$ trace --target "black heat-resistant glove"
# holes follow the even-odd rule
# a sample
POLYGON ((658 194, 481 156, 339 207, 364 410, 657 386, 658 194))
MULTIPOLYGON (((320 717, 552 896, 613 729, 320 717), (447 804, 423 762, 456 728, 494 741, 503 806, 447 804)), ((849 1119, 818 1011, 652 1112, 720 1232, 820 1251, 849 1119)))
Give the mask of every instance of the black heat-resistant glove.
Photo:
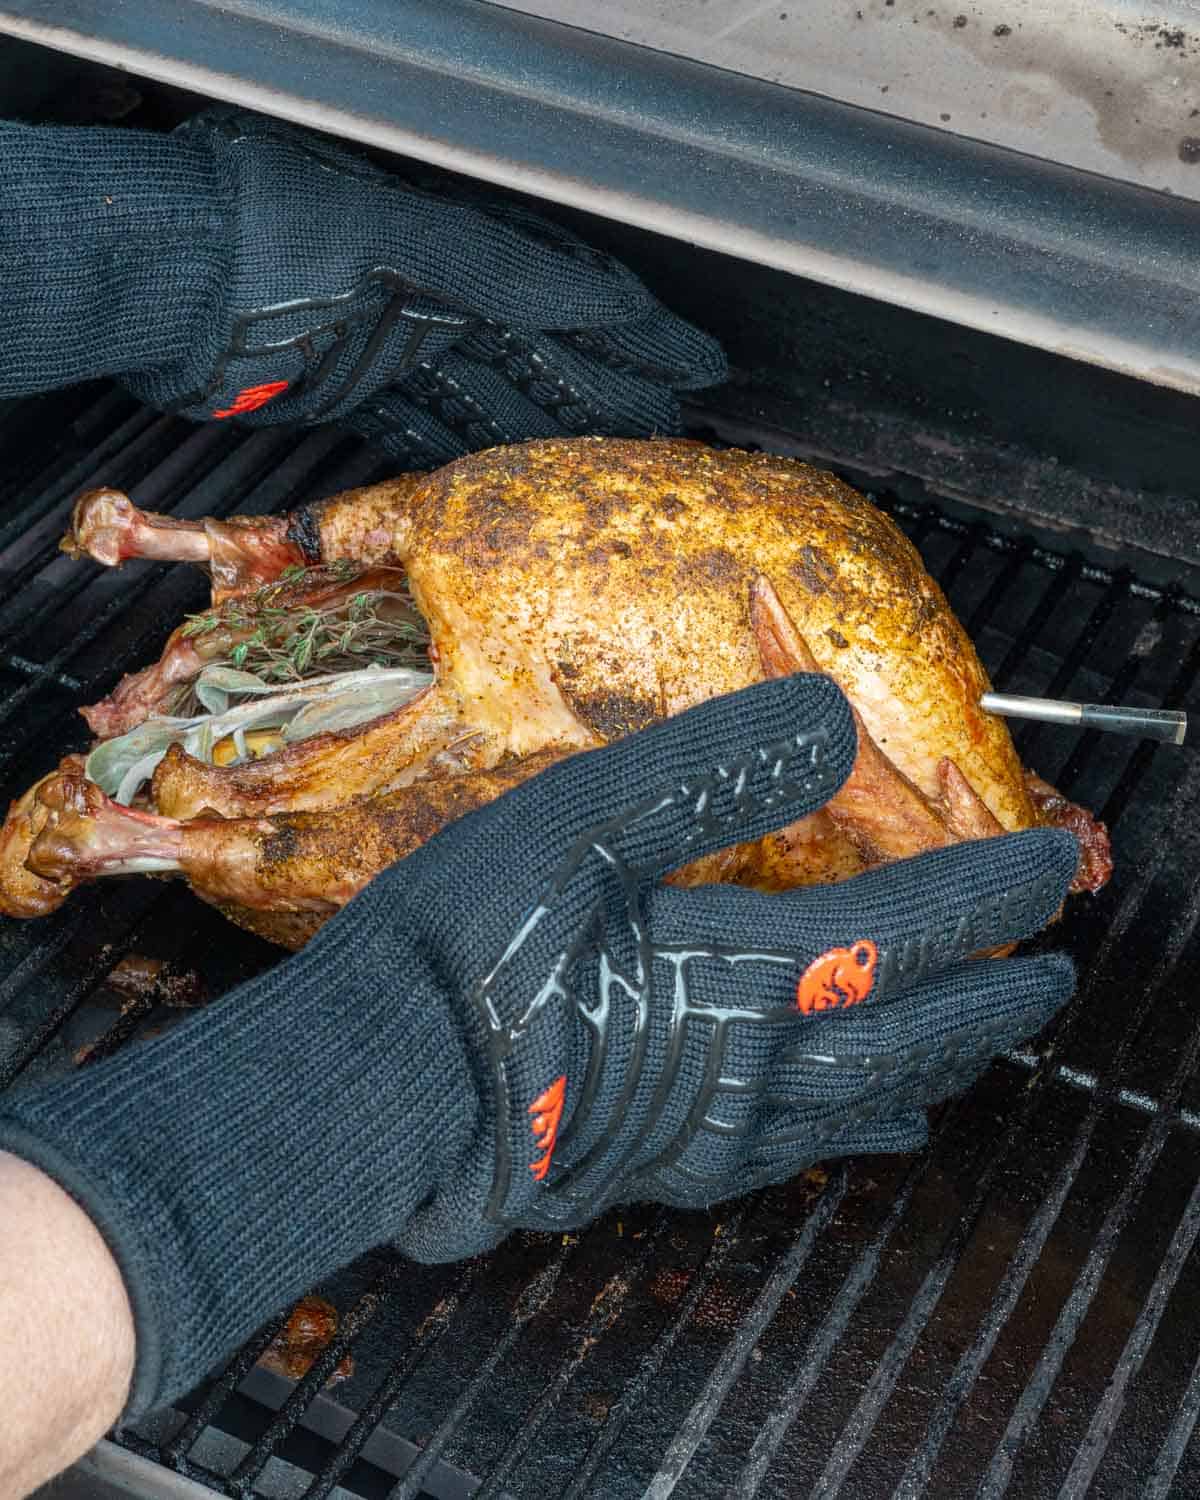
POLYGON ((819 807, 849 772, 856 742, 847 703, 828 678, 800 675, 716 700, 607 748, 573 757, 457 823, 377 879, 302 952, 171 1033, 62 1082, 16 1093, 0 1111, 0 1146, 35 1162, 76 1196, 107 1238, 125 1275, 137 1322, 137 1368, 128 1416, 188 1389, 269 1315, 355 1255, 389 1239, 417 1259, 448 1260, 492 1247, 514 1226, 555 1229, 582 1224, 608 1205, 640 1199, 696 1207, 787 1177, 813 1161, 852 1153, 912 1151, 926 1140, 925 1108, 965 1088, 997 1052, 1040 1029, 1068 997, 1073 971, 1064 957, 973 961, 967 956, 1037 931, 1060 906, 1077 861, 1074 839, 1050 829, 951 848, 834 886, 769 896, 718 886, 687 890, 660 884, 662 874, 718 847, 759 836, 819 807))
POLYGON ((0 261, 4 266, 5 347, 0 347, 0 394, 13 395, 107 374, 118 375, 146 403, 200 420, 346 425, 378 442, 406 467, 430 467, 469 451, 529 438, 587 433, 636 436, 679 430, 677 391, 718 383, 727 369, 717 343, 664 309, 626 267, 537 216, 467 186, 414 185, 322 136, 260 116, 218 106, 165 137, 137 131, 0 125, 0 261))

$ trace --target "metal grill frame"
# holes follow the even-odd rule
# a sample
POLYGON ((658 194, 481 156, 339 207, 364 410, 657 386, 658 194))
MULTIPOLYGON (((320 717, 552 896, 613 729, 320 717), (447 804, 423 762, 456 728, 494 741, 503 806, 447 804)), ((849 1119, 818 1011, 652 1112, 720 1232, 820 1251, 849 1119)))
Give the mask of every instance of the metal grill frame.
MULTIPOLYGON (((220 1494, 274 1494, 318 1444, 303 1493, 493 1496, 529 1493, 539 1439, 551 1430, 600 1347, 619 1336, 642 1283, 658 1273, 684 1218, 698 1250, 683 1292, 664 1314, 563 1487, 565 1496, 794 1493, 789 1444, 844 1350, 863 1308, 885 1282, 916 1205, 930 1190, 974 1103, 968 1099, 941 1112, 928 1150, 897 1165, 870 1227, 819 1311, 789 1344, 787 1372, 767 1390, 759 1372, 780 1344, 780 1319, 799 1286, 810 1281, 868 1166, 842 1163, 803 1188, 804 1212, 778 1242, 721 1346, 686 1368, 695 1392, 651 1469, 634 1476, 614 1462, 662 1388, 676 1377, 681 1350, 765 1213, 778 1213, 778 1190, 755 1194, 705 1219, 646 1209, 628 1212, 630 1253, 564 1333, 517 1420, 499 1434, 478 1481, 461 1470, 463 1437, 563 1294, 614 1236, 614 1216, 565 1239, 532 1236, 496 1257, 430 1274, 429 1306, 410 1325, 390 1368, 355 1414, 321 1390, 331 1370, 387 1316, 413 1269, 387 1253, 367 1257, 336 1341, 293 1389, 254 1367, 282 1318, 254 1338, 155 1435, 125 1431, 118 1440, 127 1451, 220 1494), (420 1444, 386 1445, 396 1406, 481 1301, 505 1311, 499 1336, 478 1358, 420 1444), (254 1414, 231 1467, 219 1471, 201 1456, 205 1442, 233 1427, 233 1407, 254 1414), (728 1407, 747 1400, 755 1413, 752 1437, 728 1421, 728 1407)), ((1171 795, 1151 808, 1140 857, 1119 873, 1111 902, 1087 908, 1080 923, 1095 942, 1085 982, 1051 1034, 992 1069, 990 1088, 1005 1095, 1007 1114, 939 1242, 922 1257, 923 1274, 836 1434, 802 1478, 813 1494, 864 1493, 860 1463, 898 1391, 1012 1164, 1048 1103, 1076 1098, 1081 1111, 1005 1266, 976 1309, 976 1320, 897 1478, 896 1494, 943 1493, 947 1443, 1028 1291, 1084 1170, 1117 1116, 1132 1130, 1130 1162, 1099 1211, 1098 1227, 992 1453, 980 1494, 1031 1493, 1026 1462, 1072 1349, 1154 1173, 1175 1141, 1197 1162, 1197 1111, 1185 1103, 1200 1059, 1200 1020, 1154 1091, 1132 1076, 1149 1015, 1196 942, 1200 889, 1175 901, 1153 968, 1100 1068, 1078 1067, 1071 1052, 1180 853, 1170 836, 1198 801, 1200 759, 1150 744, 1130 747, 1098 813, 1115 826, 1143 810, 1138 796, 1175 754, 1171 795)), ((0 533, 0 558, 16 588, 0 597, 0 622, 20 613, 19 591, 62 572, 50 540, 81 480, 135 483, 138 502, 192 516, 208 508, 263 512, 374 477, 383 468, 371 453, 329 437, 198 429, 125 407, 105 393, 73 416, 80 433, 112 425, 106 457, 95 467, 86 453, 28 492, 0 533)), ((1063 694, 1080 672, 1092 670, 1099 643, 1133 605, 1144 625, 1183 622, 1186 647, 1161 694, 1164 703, 1192 705, 1200 675, 1200 592, 1146 582, 1125 561, 1111 567, 942 505, 876 495, 921 547, 945 554, 936 572, 952 597, 990 557, 995 574, 962 618, 971 635, 984 641, 1018 581, 1037 576, 1041 593, 994 672, 1002 690, 1073 593, 1083 588, 1091 601, 1042 691, 1063 694)), ((111 574, 77 563, 70 590, 52 593, 19 636, 0 640, 0 735, 42 698, 50 704, 41 731, 53 742, 75 701, 104 691, 123 662, 80 667, 117 630, 133 652, 151 646, 163 609, 179 596, 181 572, 158 564, 111 574), (38 624, 95 589, 103 601, 90 628, 39 659, 38 624)), ((53 1004, 0 1064, 0 1088, 33 1064, 102 984, 106 971, 185 896, 130 886, 114 901, 88 895, 44 925, 0 981, 0 1019, 30 987, 53 993, 53 1004), (126 925, 110 948, 90 950, 65 985, 55 968, 86 924, 117 908, 126 925)), ((1105 1476, 1110 1441, 1200 1234, 1200 1186, 1188 1196, 1060 1483, 1073 1495, 1105 1476)), ((1200 1408, 1200 1330, 1194 1358, 1139 1494, 1165 1497, 1200 1474, 1191 1442, 1200 1408)), ((1139 690, 1147 666, 1139 635, 1105 675, 1105 696, 1115 701, 1139 690)), ((1101 737, 1079 735, 1055 778, 1067 794, 1089 773, 1101 737)), ((125 1012, 98 1040, 98 1055, 124 1044, 146 1020, 146 1007, 125 1012)), ((1017 737, 1024 752, 1046 743, 1033 728, 1017 737)))

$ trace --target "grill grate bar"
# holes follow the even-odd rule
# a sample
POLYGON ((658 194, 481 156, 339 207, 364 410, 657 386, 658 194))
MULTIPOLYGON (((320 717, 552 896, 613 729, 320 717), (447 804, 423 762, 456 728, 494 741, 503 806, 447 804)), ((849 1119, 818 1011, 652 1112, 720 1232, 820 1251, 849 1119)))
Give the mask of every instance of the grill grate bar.
POLYGON ((1179 1402, 1175 1416, 1157 1457, 1154 1468, 1141 1489, 1141 1500, 1168 1500, 1176 1473, 1191 1440, 1200 1411, 1200 1354, 1198 1354, 1179 1402))
MULTIPOLYGON (((880 1412, 894 1390, 909 1357, 984 1210, 997 1172, 1024 1132, 1056 1071, 1052 1063, 1090 1007, 1082 985, 1062 1018, 1048 1057, 1038 1060, 1039 1071, 1021 1096, 1020 1104, 977 1178, 976 1192, 958 1220, 843 1431, 816 1488, 816 1494, 836 1495, 880 1412)), ((1064 1202, 1090 1145, 1092 1130, 1081 1131, 1076 1146, 1022 1242, 974 1344, 960 1360, 930 1424, 925 1443, 910 1462, 913 1488, 900 1487, 904 1494, 918 1494, 917 1479, 923 1486, 959 1407, 969 1393, 1056 1220, 1058 1209, 1050 1213, 1050 1204, 1064 1202)), ((832 1308, 825 1323, 838 1316, 769 1415, 756 1440, 735 1493, 755 1494, 789 1426, 803 1405, 863 1293, 868 1288, 893 1225, 891 1215, 852 1273, 838 1300, 853 1286, 853 1299, 843 1312, 832 1308)), ((1137 915, 1167 852, 1162 844, 1160 855, 1125 896, 1092 967, 1094 975, 1137 915)), ((1132 1021, 1116 1063, 1119 1069, 1141 1024, 1132 1021)), ((897 1197, 902 1211, 916 1184, 907 1180, 897 1197)), ((1191 785, 1176 796, 1174 811, 1191 803, 1191 785)), ((955 1106, 950 1106, 939 1125, 939 1136, 946 1131, 955 1106)), ((1097 1122, 1105 1100, 1099 1094, 1092 1108, 1097 1122)), ((932 1150, 928 1147, 921 1160, 922 1170, 931 1163, 932 1150)), ((1191 782, 1200 790, 1200 767, 1197 763, 1191 782)))
POLYGON ((975 555, 984 532, 982 525, 976 523, 968 529, 955 552, 939 572, 939 583, 944 593, 948 596, 956 584, 966 565, 975 555))
POLYGON ((527 1324, 549 1301, 564 1267, 578 1245, 577 1241, 562 1246, 548 1264, 538 1271, 516 1301, 503 1334, 480 1365, 441 1423, 422 1448, 421 1454, 411 1470, 389 1494, 388 1500, 416 1500, 421 1484, 435 1464, 446 1442, 459 1427, 463 1418, 482 1394, 494 1371, 518 1340, 527 1324))
POLYGON ((790 1251, 782 1257, 722 1353, 702 1391, 674 1437, 645 1493, 644 1500, 666 1500, 674 1491, 689 1462, 706 1435, 723 1402, 786 1295, 800 1275, 820 1237, 833 1218, 845 1195, 849 1177, 845 1165, 839 1165, 822 1191, 790 1251))
POLYGON ((256 1480, 270 1461, 279 1445, 285 1440, 323 1389, 327 1380, 356 1339, 390 1299, 394 1285, 404 1271, 402 1261, 388 1262, 371 1287, 340 1322, 336 1336, 299 1381, 235 1469, 227 1482, 228 1491, 239 1497, 251 1494, 256 1480))
MULTIPOLYGON (((1054 699, 1063 695, 1080 669, 1092 654, 1097 640, 1128 591, 1129 575, 1122 574, 1114 577, 1099 600, 1095 604, 1084 626, 1076 635, 1069 650, 1065 654, 1043 696, 1054 699)), ((1030 748, 1042 734, 1043 726, 1036 724, 1027 724, 1022 726, 1015 738, 1016 747, 1023 764, 1030 760, 1030 748)))
MULTIPOLYGON (((173 1436, 161 1445, 137 1439, 147 1449, 150 1456, 158 1456, 179 1472, 187 1472, 188 1454, 248 1373, 259 1361, 273 1340, 285 1328, 291 1309, 272 1319, 252 1336, 239 1350, 219 1376, 205 1387, 200 1400, 173 1436)), ((122 1438, 126 1440, 135 1435, 129 1434, 122 1438)))
POLYGON ((998 686, 1004 686, 1017 668, 1026 658, 1032 645, 1057 607, 1080 575, 1081 567, 1078 559, 1073 559, 1061 573, 1051 574, 1041 599, 1006 653, 994 675, 994 679, 998 686))
MULTIPOLYGON (((1086 560, 1078 552, 1061 552, 1030 541, 1027 536, 1010 536, 1001 532, 988 530, 981 540, 988 550, 1010 555, 1018 549, 1026 549, 1029 562, 1053 573, 1069 572, 1083 581, 1107 587, 1123 575, 1128 597, 1156 602, 1169 593, 1179 610, 1187 615, 1200 616, 1200 596, 1175 587, 1161 587, 1131 575, 1127 568, 1110 569, 1086 560)), ((927 514, 931 510, 930 524, 946 535, 961 536, 980 523, 957 518, 933 507, 902 500, 875 496, 875 503, 895 517, 907 521, 919 520, 924 524, 927 514)))
MULTIPOLYGON (((78 913, 59 911, 42 920, 39 942, 34 946, 0 978, 0 1015, 4 1012, 38 975, 61 954, 72 938, 78 924, 78 913)), ((12 1079, 0 1076, 0 1087, 6 1086, 12 1079)), ((94 905, 96 898, 94 893, 87 893, 80 898, 85 902, 90 894, 94 905)))
MULTIPOLYGON (((1101 817, 1111 827, 1117 824, 1149 768, 1155 756, 1163 747, 1148 741, 1137 746, 1101 812, 1101 817)), ((1193 640, 1167 692, 1165 702, 1170 705, 1190 701, 1200 673, 1200 635, 1193 640)))
POLYGON ((678 1305, 674 1317, 662 1327, 652 1346, 643 1357, 635 1374, 627 1384, 619 1400, 610 1410, 600 1431, 572 1477, 572 1481, 563 1495, 563 1500, 578 1500, 588 1492, 592 1481, 630 1420, 640 1407, 647 1390, 723 1266, 750 1213, 751 1207, 759 1201, 757 1197, 742 1204, 725 1218, 722 1232, 715 1234, 711 1245, 678 1305))
POLYGON ((123 462, 146 432, 163 427, 164 419, 147 408, 133 407, 129 400, 111 393, 97 401, 81 421, 104 427, 105 435, 93 444, 87 454, 26 498, 19 493, 6 500, 4 521, 0 525, 0 563, 5 562, 10 549, 18 546, 25 557, 43 547, 43 534, 63 526, 80 486, 90 482, 107 482, 109 473, 123 471, 123 462))
POLYGON ((65 673, 48 670, 44 664, 33 661, 21 655, 5 651, 0 654, 4 666, 15 673, 51 682, 71 692, 80 692, 84 685, 79 679, 65 673))
POLYGON ((344 1437, 337 1451, 306 1490, 300 1500, 325 1500, 341 1478, 359 1457, 404 1388, 422 1362, 444 1335, 463 1302, 472 1290, 479 1275, 480 1265, 477 1261, 460 1267, 457 1277, 421 1323, 405 1356, 394 1363, 344 1437))
MULTIPOLYGON (((1109 1094, 1111 1102, 1143 1115, 1156 1115, 1168 1107, 1162 1101, 1150 1094, 1137 1090, 1119 1088, 1109 1094)), ((1076 1091, 1092 1095, 1105 1089, 1104 1081, 1093 1072, 1076 1068, 1066 1064, 1058 1064, 1054 1070, 1055 1079, 1076 1091)), ((1041 1054, 1015 1049, 1004 1054, 1006 1060, 1027 1072, 1033 1072, 1040 1068, 1044 1060, 1041 1054)), ((1200 1132, 1200 1113, 1186 1108, 1176 1112, 1175 1122, 1193 1132, 1200 1132)))
POLYGON ((1084 1494, 1094 1478, 1111 1440, 1129 1383, 1139 1371, 1152 1342, 1172 1291, 1200 1233, 1200 1183, 1197 1183, 1182 1214, 1115 1369, 1094 1412, 1085 1437, 1079 1448, 1062 1488, 1061 1500, 1084 1494))
MULTIPOLYGON (((154 565, 139 581, 129 581, 127 591, 112 594, 95 613, 86 627, 47 662, 44 674, 28 679, 0 701, 0 726, 13 717, 44 684, 46 678, 54 678, 81 648, 90 644, 112 623, 140 600, 166 573, 169 565, 154 565)), ((48 608, 35 623, 44 624, 49 613, 48 608)), ((58 601, 58 607, 75 596, 69 595, 58 601)))
MULTIPOLYGON (((909 1360, 986 1209, 996 1177, 1020 1135, 1025 1131, 1042 1091, 1029 1089, 983 1169, 978 1173, 971 1201, 960 1215, 912 1301, 903 1322, 873 1372, 854 1411, 841 1432, 813 1494, 831 1498, 841 1493, 847 1476, 903 1374, 909 1360)), ((1040 1208, 1038 1218, 1044 1218, 1044 1224, 1032 1226, 1026 1237, 1034 1243, 1025 1261, 1030 1268, 1038 1256, 1086 1154, 1087 1142, 1080 1142, 1061 1172, 1057 1185, 1040 1208)))
MULTIPOLYGON (((137 432, 117 456, 120 462, 110 466, 110 473, 134 478, 144 457, 159 457, 152 471, 135 486, 159 509, 170 510, 173 490, 205 461, 204 474, 208 474, 230 442, 230 434, 191 430, 181 443, 171 445, 179 424, 164 416, 137 432)), ((35 620, 45 618, 57 601, 70 602, 99 574, 108 571, 97 565, 81 568, 64 587, 56 589, 32 621, 23 606, 22 591, 37 574, 46 573, 61 560, 58 544, 76 496, 73 489, 28 533, 18 538, 8 550, 6 559, 13 567, 6 579, 6 608, 0 608, 0 621, 19 638, 29 635, 35 620)), ((93 482, 100 476, 90 474, 93 482)))
MULTIPOLYGON (((173 564, 151 564, 134 574, 92 563, 78 563, 64 567, 64 584, 49 595, 41 608, 28 609, 19 594, 10 600, 20 611, 19 625, 10 637, 11 643, 35 637, 39 628, 90 589, 99 606, 74 639, 51 658, 48 667, 57 671, 83 646, 89 644, 117 614, 125 612, 170 571, 173 564)), ((268 471, 282 445, 277 433, 262 440, 257 433, 231 455, 221 451, 228 446, 211 439, 202 444, 193 438, 178 451, 189 456, 187 465, 180 462, 178 454, 158 466, 152 475, 138 487, 159 510, 186 515, 185 503, 189 495, 205 494, 209 487, 205 482, 223 457, 232 457, 240 470, 257 470, 258 475, 268 471), (180 494, 175 493, 185 473, 194 476, 200 459, 208 461, 200 480, 180 494)), ((223 516, 235 509, 244 496, 244 487, 228 482, 221 486, 212 513, 223 516)), ((0 704, 0 722, 9 710, 6 704, 0 704)), ((1 610, 0 620, 11 629, 1 610)))
MULTIPOLYGON (((169 899, 168 891, 139 892, 131 897, 135 913, 123 933, 92 955, 81 973, 64 986, 61 1000, 31 1032, 22 1045, 0 1067, 0 1089, 7 1087, 44 1049, 57 1035, 86 998, 102 983, 105 976, 120 958, 130 950, 134 932, 151 912, 169 899)), ((65 926, 63 941, 55 946, 49 955, 37 950, 18 969, 27 978, 42 970, 55 953, 61 952, 78 930, 79 914, 77 910, 69 926, 65 926)), ((93 909, 100 905, 96 899, 93 909)))
MULTIPOLYGON (((922 1493, 957 1413, 971 1393, 1001 1331, 1013 1311, 1086 1156, 1102 1110, 1110 1099, 1119 1099, 1122 1092, 1111 1084, 1094 1088, 1094 1102, 1051 1189, 1025 1233, 970 1347, 961 1356, 927 1427, 925 1440, 913 1455, 898 1491, 907 1496, 922 1493)), ((1083 984, 1069 1003, 1045 1056, 1033 1058, 1036 1075, 1028 1086, 1013 1129, 1006 1133, 1001 1149, 1009 1153, 1031 1118, 1050 1077, 1071 1076, 1055 1062, 1090 1010, 1096 979, 1140 912, 1169 854, 1164 840, 1158 840, 1157 853, 1122 899, 1090 968, 1090 983, 1083 984)), ((1200 763, 1193 763, 1190 774, 1161 820, 1162 831, 1200 792, 1200 763)), ((1140 1030, 1140 1018, 1132 1017, 1112 1064, 1114 1078, 1118 1077, 1140 1030)))
MULTIPOLYGON (((984 627, 989 623, 996 610, 1009 593, 1030 561, 1030 545, 1023 544, 1012 551, 1004 565, 983 597, 971 612, 963 624, 971 640, 978 640, 984 627)), ((982 540, 986 546, 986 537, 982 540)))
MULTIPOLYGON (((1134 1165, 1093 1242, 1082 1269, 1004 1432, 979 1492, 981 1498, 1003 1495, 1008 1489, 1016 1459, 1043 1408, 1109 1262, 1117 1240, 1167 1140, 1174 1118, 1174 1108, 1200 1055, 1200 1023, 1193 1030, 1179 1064, 1165 1092, 1169 1107, 1154 1117, 1140 1145, 1134 1165)), ((1165 950, 1145 993, 1150 1001, 1160 992, 1200 922, 1200 888, 1190 893, 1187 909, 1164 945, 1165 950)), ((1143 1012, 1135 1011, 1118 1051, 1113 1073, 1118 1074, 1143 1024, 1143 1012)), ((1102 1096, 1098 1093, 1079 1132, 1093 1132, 1102 1106, 1102 1096)))
POLYGON ((76 1066, 89 1066, 112 1055, 134 1036, 140 1024, 156 1007, 156 1001, 150 994, 140 994, 124 1001, 117 1019, 103 1034, 83 1048, 76 1059, 76 1066))
POLYGON ((908 534, 912 542, 918 549, 929 533, 935 527, 938 518, 936 510, 931 504, 923 504, 913 508, 909 517, 908 534))
MULTIPOLYGON (((897 1191, 886 1217, 847 1275, 821 1325, 813 1333, 792 1380, 784 1388, 760 1424, 752 1446, 737 1480, 728 1489, 725 1500, 751 1500, 758 1492, 783 1439, 805 1404, 862 1298, 873 1283, 883 1255, 895 1231, 903 1221, 912 1198, 928 1174, 934 1156, 928 1147, 913 1163, 897 1191)), ((953 1104, 944 1113, 938 1127, 938 1134, 947 1128, 957 1109, 953 1104)))
POLYGON ((666 1213, 659 1213, 634 1255, 622 1270, 605 1282, 595 1299, 581 1334, 564 1357, 534 1403, 525 1413, 512 1439, 474 1496, 472 1500, 496 1500, 516 1465, 524 1456, 545 1421, 561 1400, 571 1380, 595 1344, 621 1313, 630 1291, 645 1269, 653 1252, 661 1248, 661 1241, 670 1221, 666 1213))
MULTIPOLYGON (((942 1391, 940 1400, 927 1426, 923 1442, 914 1451, 895 1492, 909 1500, 925 1492, 937 1459, 959 1413, 971 1393, 1002 1329, 1008 1322, 1045 1247, 1091 1146, 1091 1136, 1080 1133, 1048 1192, 1044 1195, 1006 1270, 972 1344, 964 1351, 942 1391)), ((1005 1139, 1005 1150, 1011 1149, 1012 1140, 1005 1139)))
MULTIPOLYGON (((1111 679, 1105 696, 1107 702, 1124 703, 1131 692, 1145 663, 1144 657, 1137 653, 1135 642, 1121 666, 1111 679)), ((1100 735, 1093 731, 1081 735, 1059 774, 1060 783, 1066 787, 1073 786, 1099 743, 1100 735)), ((1152 619, 1160 624, 1169 614, 1169 602, 1164 599, 1156 606, 1152 619)))

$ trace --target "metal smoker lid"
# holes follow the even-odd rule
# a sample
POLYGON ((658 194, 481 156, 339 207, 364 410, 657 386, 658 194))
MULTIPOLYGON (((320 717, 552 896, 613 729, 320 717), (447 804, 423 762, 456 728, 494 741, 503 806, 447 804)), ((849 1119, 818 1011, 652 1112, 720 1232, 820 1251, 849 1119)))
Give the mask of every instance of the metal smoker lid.
POLYGON ((582 0, 531 0, 523 9, 469 0, 243 0, 236 8, 169 0, 149 8, 105 2, 66 9, 56 0, 0 0, 0 32, 303 123, 571 207, 1187 392, 1200 392, 1200 167, 1200 125, 1195 36, 1183 1, 1149 14, 1113 0, 1055 5, 1053 0, 952 0, 948 11, 927 0, 743 0, 738 6, 659 0, 635 16, 635 0, 586 9, 582 0), (705 32, 696 19, 703 8, 728 19, 705 32))

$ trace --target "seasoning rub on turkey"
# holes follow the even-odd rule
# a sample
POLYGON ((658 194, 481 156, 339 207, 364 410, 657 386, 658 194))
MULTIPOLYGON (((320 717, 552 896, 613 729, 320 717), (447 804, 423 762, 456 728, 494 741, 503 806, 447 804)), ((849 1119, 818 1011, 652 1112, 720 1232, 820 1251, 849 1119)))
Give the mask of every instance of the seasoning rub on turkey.
POLYGON ((834 477, 791 460, 676 441, 578 439, 499 448, 274 518, 184 522, 140 512, 117 491, 95 490, 79 501, 64 549, 115 565, 134 557, 189 560, 212 569, 214 610, 176 631, 159 663, 123 681, 107 701, 83 711, 100 740, 86 761, 74 756, 13 806, 0 838, 0 909, 22 917, 53 909, 79 881, 125 872, 178 873, 235 919, 293 948, 377 873, 454 819, 552 762, 771 675, 820 670, 837 680, 856 710, 860 748, 852 777, 827 808, 780 833, 690 866, 676 880, 734 882, 770 891, 837 879, 941 845, 1057 821, 1073 828, 1082 846, 1076 889, 1096 890, 1111 873, 1105 829, 1020 766, 1006 724, 978 708, 989 682, 970 642, 912 546, 882 512, 834 477))

